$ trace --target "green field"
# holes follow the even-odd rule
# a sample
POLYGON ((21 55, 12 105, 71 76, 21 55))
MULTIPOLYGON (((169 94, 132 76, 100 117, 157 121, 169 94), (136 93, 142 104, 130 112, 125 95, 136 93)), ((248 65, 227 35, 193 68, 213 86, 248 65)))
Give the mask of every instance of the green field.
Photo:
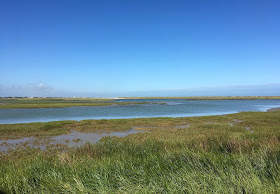
POLYGON ((10 124, 0 125, 0 136, 4 139, 32 136, 42 137, 68 133, 71 128, 79 131, 123 131, 134 127, 148 132, 135 134, 122 138, 104 138, 97 144, 88 144, 80 148, 50 149, 44 151, 28 148, 0 154, 0 191, 10 193, 144 193, 276 193, 280 193, 280 111, 274 112, 244 112, 235 114, 215 116, 176 118, 155 118, 103 120, 65 121, 42 123, 18 124, 10 124), (189 127, 175 128, 181 125, 189 125, 189 127))

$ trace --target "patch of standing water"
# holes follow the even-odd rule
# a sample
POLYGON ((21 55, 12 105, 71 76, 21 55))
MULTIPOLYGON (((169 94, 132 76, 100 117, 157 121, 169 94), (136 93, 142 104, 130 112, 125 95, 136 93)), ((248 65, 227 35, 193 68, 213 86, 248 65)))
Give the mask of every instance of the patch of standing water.
POLYGON ((134 128, 130 129, 131 130, 120 132, 103 133, 81 132, 76 131, 72 130, 70 134, 66 134, 52 137, 50 136, 44 138, 26 137, 20 139, 16 139, 0 140, 0 152, 6 152, 10 149, 25 148, 25 147, 38 148, 42 150, 46 150, 47 147, 51 146, 55 146, 59 145, 73 147, 81 146, 87 143, 97 143, 101 138, 106 137, 124 137, 128 135, 133 134, 144 132, 147 132, 145 131, 135 130, 134 128))
POLYGON ((241 120, 233 119, 233 124, 232 122, 228 122, 228 123, 231 127, 234 126, 234 125, 242 122, 241 120))
POLYGON ((246 130, 252 133, 255 132, 249 127, 245 127, 246 130))

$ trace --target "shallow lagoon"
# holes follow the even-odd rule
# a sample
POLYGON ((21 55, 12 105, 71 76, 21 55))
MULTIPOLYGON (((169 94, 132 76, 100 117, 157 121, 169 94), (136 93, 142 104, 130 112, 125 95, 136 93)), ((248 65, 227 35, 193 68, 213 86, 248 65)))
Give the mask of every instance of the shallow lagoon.
POLYGON ((39 122, 66 120, 104 119, 114 119, 133 118, 156 117, 187 117, 194 116, 217 115, 235 113, 243 111, 265 111, 271 108, 280 107, 280 100, 206 100, 194 100, 172 99, 120 99, 116 102, 149 102, 158 103, 158 104, 124 105, 103 106, 85 107, 52 108, 26 109, 0 109, 0 124, 20 123, 39 122))

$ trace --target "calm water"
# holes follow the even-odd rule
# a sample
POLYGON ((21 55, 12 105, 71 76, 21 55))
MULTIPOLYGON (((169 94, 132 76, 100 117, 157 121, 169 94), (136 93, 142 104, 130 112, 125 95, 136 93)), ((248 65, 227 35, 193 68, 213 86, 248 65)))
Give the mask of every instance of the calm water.
POLYGON ((265 111, 270 108, 280 107, 280 100, 178 100, 171 99, 165 100, 161 99, 143 100, 121 100, 120 98, 119 102, 150 102, 167 103, 163 105, 157 104, 129 105, 123 106, 113 105, 115 106, 86 107, 79 107, 57 108, 24 109, 0 109, 0 124, 17 123, 40 122, 67 120, 101 119, 137 118, 150 117, 185 117, 194 116, 215 115, 235 113, 243 111, 265 111))

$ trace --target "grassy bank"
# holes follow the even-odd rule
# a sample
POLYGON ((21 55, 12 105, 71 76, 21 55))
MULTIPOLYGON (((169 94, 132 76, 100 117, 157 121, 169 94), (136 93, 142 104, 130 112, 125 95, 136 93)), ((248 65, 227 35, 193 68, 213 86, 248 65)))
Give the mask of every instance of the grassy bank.
POLYGON ((102 106, 119 105, 123 105, 144 104, 150 104, 147 102, 117 102, 113 100, 115 99, 101 99, 91 98, 93 99, 87 98, 36 98, 32 99, 28 98, 3 98, 1 99, 0 100, 0 109, 19 109, 40 108, 61 108, 77 106, 102 106))
POLYGON ((62 152, 55 149, 44 151, 32 149, 18 150, 1 155, 0 172, 0 190, 10 193, 62 193, 71 192, 78 193, 123 192, 132 193, 167 193, 181 192, 192 193, 207 193, 211 192, 224 193, 280 193, 280 111, 275 112, 245 112, 236 114, 217 116, 181 118, 156 118, 134 119, 100 120, 70 121, 24 124, 0 125, 1 137, 7 137, 14 138, 22 136, 40 136, 66 133, 73 128, 79 131, 123 131, 135 126, 149 132, 131 135, 124 138, 105 138, 97 144, 93 145, 88 144, 79 148, 71 148, 62 152), (174 128, 181 125, 186 127, 180 128, 174 128))

